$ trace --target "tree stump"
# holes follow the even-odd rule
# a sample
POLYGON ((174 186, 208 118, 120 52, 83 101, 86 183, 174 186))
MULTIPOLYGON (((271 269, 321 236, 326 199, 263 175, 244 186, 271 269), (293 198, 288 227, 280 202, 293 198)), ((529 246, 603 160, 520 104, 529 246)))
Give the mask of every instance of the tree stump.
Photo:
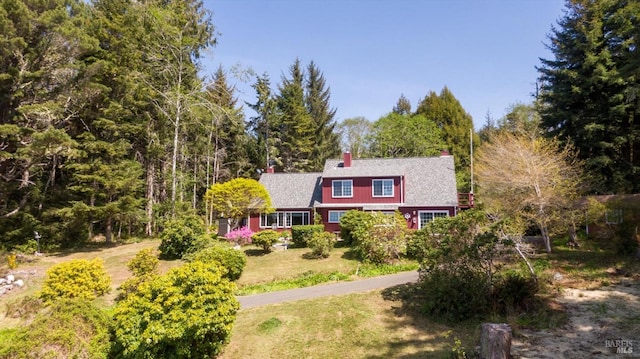
POLYGON ((508 324, 484 323, 481 330, 481 359, 507 359, 511 358, 510 349, 511 351, 512 330, 508 324))

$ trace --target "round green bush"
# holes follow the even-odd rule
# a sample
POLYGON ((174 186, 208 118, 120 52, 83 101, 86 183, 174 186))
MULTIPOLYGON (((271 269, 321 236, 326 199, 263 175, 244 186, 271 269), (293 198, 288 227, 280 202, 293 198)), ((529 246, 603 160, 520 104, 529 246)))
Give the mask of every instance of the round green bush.
POLYGON ((103 261, 99 258, 90 261, 81 259, 60 263, 49 268, 46 273, 46 277, 40 295, 41 299, 46 303, 50 303, 59 298, 77 298, 90 300, 110 292, 111 288, 111 279, 104 268, 103 261))
POLYGON ((212 247, 206 248, 197 252, 192 256, 188 257, 187 261, 200 261, 207 264, 221 265, 226 271, 225 277, 232 281, 239 280, 247 261, 246 255, 241 251, 235 249, 225 244, 217 244, 212 247))
POLYGON ((218 266, 197 261, 172 269, 165 275, 158 276, 140 286, 138 290, 116 304, 114 311, 113 350, 111 354, 115 357, 148 358, 209 358, 217 356, 228 342, 239 305, 234 295, 236 285, 223 276, 224 270, 218 266))
POLYGON ((335 238, 334 234, 327 232, 321 232, 313 234, 311 239, 307 243, 308 247, 312 249, 312 255, 317 258, 325 258, 329 257, 330 253, 334 246, 335 238))
POLYGON ((201 238, 205 233, 206 226, 201 218, 195 215, 189 215, 178 219, 168 221, 160 235, 161 241, 159 248, 162 258, 171 259, 178 259, 183 257, 187 253, 197 251, 192 247, 200 245, 201 238))
POLYGON ((254 233, 251 238, 253 244, 257 245, 262 247, 265 252, 272 252, 272 246, 279 240, 280 234, 274 230, 268 229, 258 232, 254 233))

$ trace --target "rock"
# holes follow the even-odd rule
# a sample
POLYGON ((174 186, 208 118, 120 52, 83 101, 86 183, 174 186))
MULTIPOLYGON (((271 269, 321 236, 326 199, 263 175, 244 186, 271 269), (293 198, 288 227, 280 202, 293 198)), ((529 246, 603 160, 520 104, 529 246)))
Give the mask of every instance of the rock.
POLYGON ((0 278, 0 285, 4 285, 2 284, 6 283, 7 280, 4 278, 0 278))
POLYGON ((12 283, 15 279, 14 275, 10 274, 6 276, 7 283, 12 283))
POLYGON ((23 287, 24 285, 24 281, 21 279, 19 279, 14 282, 15 287, 16 286, 19 287, 23 287))
POLYGON ((563 275, 557 272, 555 274, 554 272, 553 279, 555 281, 559 281, 563 279, 563 275))

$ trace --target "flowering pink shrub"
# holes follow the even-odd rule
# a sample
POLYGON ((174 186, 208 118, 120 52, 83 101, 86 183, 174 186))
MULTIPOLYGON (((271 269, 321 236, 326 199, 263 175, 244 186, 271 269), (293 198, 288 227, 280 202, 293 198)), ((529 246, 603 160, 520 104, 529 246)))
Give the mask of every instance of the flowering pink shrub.
POLYGON ((236 244, 243 245, 252 243, 251 236, 255 233, 249 229, 249 228, 245 226, 246 227, 241 227, 231 231, 226 234, 225 238, 231 242, 238 243, 236 244))

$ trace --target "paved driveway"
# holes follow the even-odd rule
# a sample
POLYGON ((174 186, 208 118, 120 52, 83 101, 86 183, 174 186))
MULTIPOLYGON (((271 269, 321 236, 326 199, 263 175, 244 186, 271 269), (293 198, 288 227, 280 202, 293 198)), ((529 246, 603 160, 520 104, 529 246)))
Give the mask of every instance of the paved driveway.
POLYGON ((320 297, 346 294, 386 288, 417 281, 419 276, 417 271, 411 271, 365 279, 347 282, 343 282, 332 284, 327 284, 297 289, 289 290, 237 297, 240 303, 242 309, 246 309, 266 305, 320 297))

